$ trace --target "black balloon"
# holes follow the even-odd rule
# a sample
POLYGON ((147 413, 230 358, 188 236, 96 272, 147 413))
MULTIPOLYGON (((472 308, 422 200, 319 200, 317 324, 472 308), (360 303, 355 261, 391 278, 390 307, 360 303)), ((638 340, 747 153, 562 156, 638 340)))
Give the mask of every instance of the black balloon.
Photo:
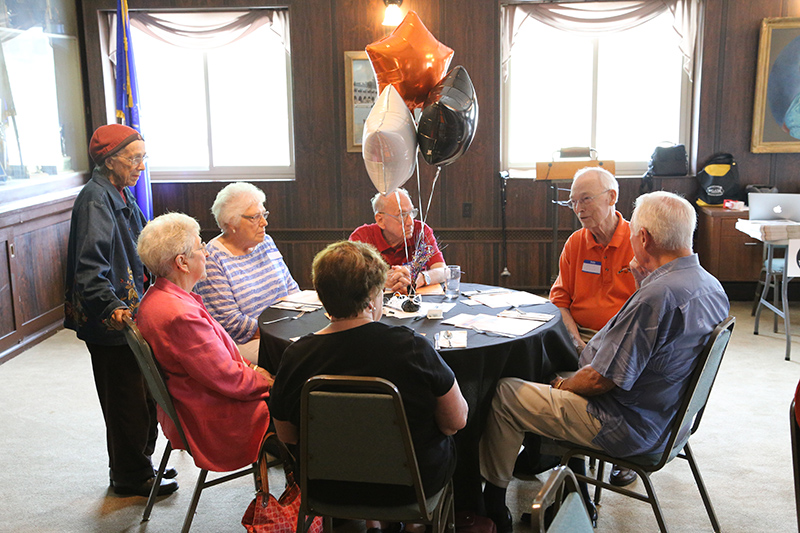
POLYGON ((428 94, 419 120, 417 136, 420 150, 426 162, 431 165, 442 166, 450 164, 466 152, 474 137, 478 120, 478 104, 472 82, 465 68, 458 65, 448 73, 428 94))

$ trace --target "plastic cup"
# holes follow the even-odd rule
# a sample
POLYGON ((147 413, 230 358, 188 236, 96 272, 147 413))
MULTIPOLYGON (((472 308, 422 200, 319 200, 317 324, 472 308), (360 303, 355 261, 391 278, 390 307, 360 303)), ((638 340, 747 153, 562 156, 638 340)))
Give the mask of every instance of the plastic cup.
POLYGON ((449 265, 446 267, 445 296, 449 299, 453 299, 458 297, 460 290, 460 286, 461 270, 459 265, 449 265))

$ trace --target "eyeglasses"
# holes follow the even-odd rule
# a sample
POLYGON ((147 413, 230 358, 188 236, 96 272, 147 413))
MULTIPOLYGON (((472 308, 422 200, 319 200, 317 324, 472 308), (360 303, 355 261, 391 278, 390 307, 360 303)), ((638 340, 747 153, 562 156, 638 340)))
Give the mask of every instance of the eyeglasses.
POLYGON ((119 155, 115 156, 127 160, 133 167, 137 167, 141 165, 141 163, 147 160, 148 158, 147 154, 131 158, 125 156, 119 155))
POLYGON ((201 243, 200 248, 194 249, 193 252, 196 251, 207 251, 207 243, 203 241, 201 241, 201 243))
POLYGON ((584 197, 578 200, 570 200, 558 202, 560 205, 568 207, 574 210, 578 206, 584 206, 589 205, 593 203, 594 199, 608 192, 612 189, 607 189, 593 196, 588 197, 584 197))
POLYGON ((252 223, 256 223, 263 218, 266 222, 270 213, 269 211, 263 211, 265 212, 260 212, 254 215, 239 215, 243 218, 248 220, 252 223))
POLYGON ((414 208, 407 212, 403 212, 399 215, 396 215, 384 212, 378 212, 380 213, 393 218, 397 220, 402 221, 408 217, 411 217, 412 219, 416 218, 419 212, 418 208, 414 208))

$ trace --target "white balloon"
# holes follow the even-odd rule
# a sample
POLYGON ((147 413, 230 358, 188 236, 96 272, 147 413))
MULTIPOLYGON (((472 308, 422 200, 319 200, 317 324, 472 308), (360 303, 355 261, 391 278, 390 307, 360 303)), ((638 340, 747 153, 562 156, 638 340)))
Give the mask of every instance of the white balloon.
POLYGON ((412 175, 416 165, 417 138, 414 120, 405 102, 393 85, 388 85, 379 96, 365 122, 362 140, 362 154, 369 177, 378 191, 384 194, 401 186, 412 175))

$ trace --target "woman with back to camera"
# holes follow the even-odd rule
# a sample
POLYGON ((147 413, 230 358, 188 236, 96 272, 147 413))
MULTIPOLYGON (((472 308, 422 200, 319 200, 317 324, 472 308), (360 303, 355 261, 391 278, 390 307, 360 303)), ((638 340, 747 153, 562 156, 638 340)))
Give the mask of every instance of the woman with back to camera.
MULTIPOLYGON (((311 268, 314 286, 332 322, 320 331, 302 337, 285 350, 276 376, 270 405, 278 435, 285 443, 296 444, 299 436, 301 388, 310 377, 322 374, 332 374, 381 377, 396 385, 402 397, 426 494, 434 494, 446 485, 455 468, 455 449, 452 435, 466 425, 468 407, 452 371, 435 350, 429 341, 405 326, 392 326, 379 322, 382 311, 384 285, 389 267, 372 244, 343 241, 330 245, 315 257, 311 268)), ((413 490, 400 494, 387 489, 362 491, 357 495, 363 503, 397 502, 401 499, 414 500, 413 490)), ((334 486, 318 485, 318 495, 322 490, 335 500, 342 485, 334 486)), ((347 490, 350 497, 356 491, 347 490)))
POLYGON ((203 298, 204 303, 211 314, 226 330, 239 346, 239 350, 245 358, 254 363, 258 362, 259 337, 258 316, 267 307, 279 299, 300 290, 273 241, 265 231, 269 214, 264 205, 266 197, 262 191, 250 183, 236 182, 228 185, 219 192, 211 209, 217 224, 222 233, 208 243, 207 278, 199 282, 195 289, 203 298))
MULTIPOLYGON (((198 467, 221 472, 236 470, 256 461, 262 439, 269 425, 270 415, 266 401, 273 380, 267 371, 243 359, 230 336, 205 308, 200 297, 191 291, 196 283, 205 276, 206 246, 200 239, 200 227, 195 219, 181 213, 169 213, 156 218, 144 227, 138 241, 138 253, 144 263, 157 278, 142 300, 137 318, 137 324, 165 375, 167 387, 181 422, 195 462, 198 467)), ((158 414, 164 433, 175 448, 183 448, 182 441, 172 421, 159 409, 158 414)))

